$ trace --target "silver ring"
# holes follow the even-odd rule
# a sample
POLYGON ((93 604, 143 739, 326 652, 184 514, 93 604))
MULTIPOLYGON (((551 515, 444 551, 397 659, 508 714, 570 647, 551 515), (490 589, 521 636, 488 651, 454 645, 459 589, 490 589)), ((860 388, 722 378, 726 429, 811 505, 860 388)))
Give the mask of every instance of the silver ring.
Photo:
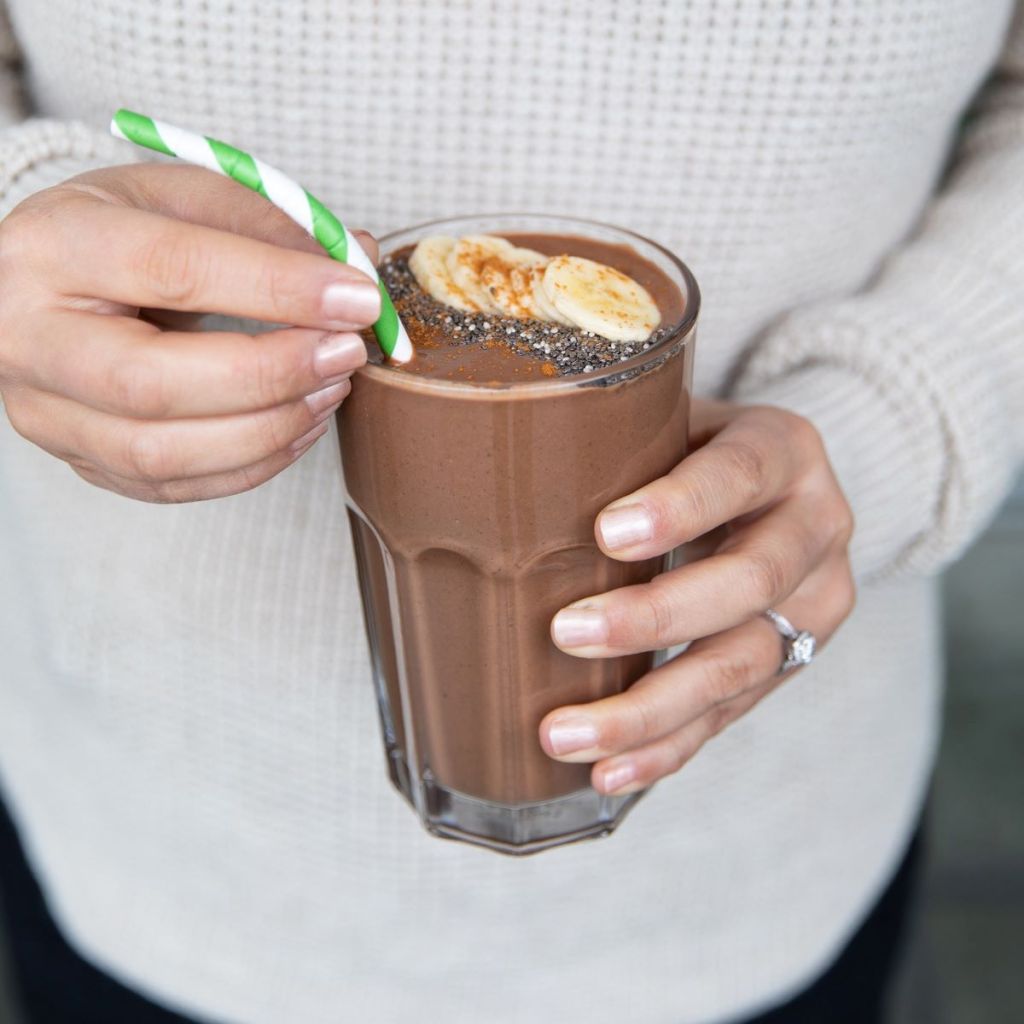
POLYGON ((783 659, 777 673, 781 674, 792 668, 810 664, 814 659, 817 641, 812 632, 805 630, 797 630, 786 617, 771 609, 767 609, 762 613, 774 626, 782 638, 783 659))

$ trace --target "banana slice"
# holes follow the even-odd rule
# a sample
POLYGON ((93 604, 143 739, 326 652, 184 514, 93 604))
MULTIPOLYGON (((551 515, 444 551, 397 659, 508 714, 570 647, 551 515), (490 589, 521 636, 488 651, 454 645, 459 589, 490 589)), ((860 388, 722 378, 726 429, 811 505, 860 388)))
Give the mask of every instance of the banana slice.
POLYGON ((457 240, 446 258, 447 268, 454 283, 484 312, 499 313, 500 309, 492 300, 481 278, 481 273, 489 263, 505 259, 515 247, 505 239, 487 235, 469 235, 457 240))
POLYGON ((478 312, 479 308, 452 279, 448 269, 447 258, 457 242, 454 238, 447 236, 428 236, 419 241, 409 258, 409 267, 421 288, 437 301, 466 312, 478 312))
POLYGON ((637 342, 646 340, 661 321, 660 311, 651 294, 630 277, 611 267, 581 257, 559 256, 550 260, 544 271, 541 290, 557 312, 581 328, 613 341, 637 342))
POLYGON ((508 252, 500 253, 493 259, 487 260, 481 267, 479 277, 492 302, 503 315, 520 319, 543 319, 536 307, 532 290, 532 268, 546 263, 547 257, 536 251, 522 247, 512 247, 508 252))
POLYGON ((548 297, 543 285, 547 264, 530 267, 531 281, 531 295, 534 306, 538 312, 538 318, 572 327, 573 322, 561 314, 548 297))

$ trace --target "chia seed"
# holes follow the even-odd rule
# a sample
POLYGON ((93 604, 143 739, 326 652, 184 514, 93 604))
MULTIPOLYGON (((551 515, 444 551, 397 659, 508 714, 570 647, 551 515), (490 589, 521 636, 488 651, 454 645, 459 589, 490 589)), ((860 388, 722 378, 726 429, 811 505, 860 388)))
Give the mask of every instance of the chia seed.
POLYGON ((407 257, 385 257, 379 268, 382 279, 400 317, 410 330, 414 347, 416 343, 416 324, 439 328, 453 347, 495 343, 525 357, 553 364, 559 376, 586 374, 629 359, 661 341, 667 333, 667 328, 659 328, 644 342, 617 342, 575 327, 487 314, 463 312, 438 302, 421 289, 409 268, 407 257), (534 340, 534 331, 544 340, 534 340))

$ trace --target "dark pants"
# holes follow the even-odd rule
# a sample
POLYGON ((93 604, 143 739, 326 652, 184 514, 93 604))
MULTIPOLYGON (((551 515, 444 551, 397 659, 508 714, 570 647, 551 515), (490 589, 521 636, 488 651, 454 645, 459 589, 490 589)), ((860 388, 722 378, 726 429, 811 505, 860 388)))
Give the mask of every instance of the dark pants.
MULTIPOLYGON (((196 1024, 190 1020, 155 1005, 84 961, 67 945, 47 911, 37 883, 28 866, 15 829, 4 807, 0 802, 0 892, 4 914, 2 924, 12 953, 14 981, 29 1024, 196 1024)), ((819 979, 789 1003, 749 1021, 755 1024, 881 1024, 883 1003, 903 934, 921 859, 922 831, 919 827, 897 872, 873 910, 836 961, 819 979)))

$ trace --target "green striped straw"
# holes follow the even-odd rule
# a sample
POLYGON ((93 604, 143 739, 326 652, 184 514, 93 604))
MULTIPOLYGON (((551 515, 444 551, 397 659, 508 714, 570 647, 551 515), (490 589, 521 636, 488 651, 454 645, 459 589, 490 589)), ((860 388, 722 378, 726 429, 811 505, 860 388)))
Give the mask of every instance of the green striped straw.
POLYGON ((148 149, 199 165, 231 178, 267 198, 317 240, 331 258, 357 267, 377 283, 381 297, 381 313, 373 328, 384 355, 393 362, 404 363, 413 358, 412 344, 375 267, 357 240, 332 212, 311 194, 281 172, 247 153, 225 143, 122 108, 115 114, 110 127, 112 134, 148 149))

